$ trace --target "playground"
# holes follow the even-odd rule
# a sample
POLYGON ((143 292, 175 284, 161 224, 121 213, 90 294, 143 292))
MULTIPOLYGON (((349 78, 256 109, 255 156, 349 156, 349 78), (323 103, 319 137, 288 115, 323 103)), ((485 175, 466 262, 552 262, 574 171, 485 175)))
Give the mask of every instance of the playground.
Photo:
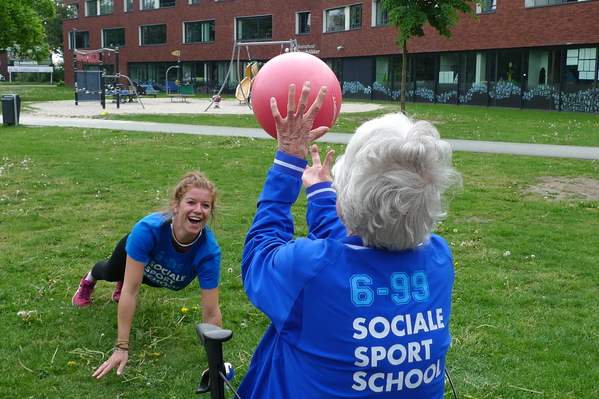
MULTIPOLYGON (((115 103, 108 101, 104 110, 99 102, 80 102, 76 105, 70 100, 37 103, 32 106, 32 116, 79 117, 87 118, 101 115, 105 112, 112 114, 200 114, 231 114, 248 115, 254 113, 248 105, 236 99, 224 98, 219 102, 219 107, 212 106, 207 109, 211 102, 211 98, 202 98, 190 97, 184 102, 172 102, 170 98, 161 97, 155 98, 144 97, 143 102, 144 108, 137 102, 123 103, 117 108, 115 103)), ((341 113, 348 113, 365 112, 379 109, 382 105, 373 103, 344 102, 341 107, 341 113)))

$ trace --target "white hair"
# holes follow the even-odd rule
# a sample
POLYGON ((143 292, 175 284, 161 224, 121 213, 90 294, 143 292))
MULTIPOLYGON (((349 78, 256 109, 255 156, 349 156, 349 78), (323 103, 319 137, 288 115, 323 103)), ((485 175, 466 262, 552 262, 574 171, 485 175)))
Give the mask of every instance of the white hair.
POLYGON ((402 114, 388 114, 366 122, 358 128, 349 143, 344 155, 337 160, 333 168, 334 184, 338 194, 338 209, 347 228, 362 238, 365 245, 392 250, 400 250, 414 248, 427 241, 439 220, 446 216, 441 195, 452 185, 461 183, 460 174, 451 166, 452 150, 448 143, 441 140, 438 131, 432 124, 422 121, 414 122, 402 114))

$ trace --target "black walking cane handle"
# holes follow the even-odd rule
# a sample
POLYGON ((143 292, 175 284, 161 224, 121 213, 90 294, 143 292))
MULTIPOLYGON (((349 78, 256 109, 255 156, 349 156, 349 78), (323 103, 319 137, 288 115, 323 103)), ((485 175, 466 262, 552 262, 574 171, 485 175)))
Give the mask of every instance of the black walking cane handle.
POLYGON ((231 339, 233 333, 231 330, 223 329, 215 325, 207 323, 201 323, 196 326, 196 331, 199 336, 202 343, 205 346, 207 342, 213 341, 222 343, 227 341, 231 339))
POLYGON ((202 375, 201 381, 196 393, 202 393, 211 392, 211 399, 224 399, 224 383, 221 379, 220 374, 226 375, 226 368, 223 360, 222 343, 231 339, 233 334, 232 330, 223 329, 217 326, 207 323, 201 323, 196 326, 196 331, 201 341, 205 348, 208 360, 208 370, 204 371, 202 375))

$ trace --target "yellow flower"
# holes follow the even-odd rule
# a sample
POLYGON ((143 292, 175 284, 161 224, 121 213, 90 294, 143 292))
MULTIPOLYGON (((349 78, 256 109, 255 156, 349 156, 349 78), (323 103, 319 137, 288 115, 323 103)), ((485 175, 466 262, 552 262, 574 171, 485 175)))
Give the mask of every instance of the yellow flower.
POLYGON ((155 353, 157 352, 153 353, 153 356, 160 356, 160 353, 155 353))
POLYGON ((70 366, 76 365, 77 364, 73 361, 70 361, 66 364, 70 366))
POLYGON ((189 309, 184 307, 184 308, 181 309, 182 312, 185 313, 189 311, 189 309))
POLYGON ((192 309, 192 310, 197 311, 198 309, 198 307, 197 306, 193 306, 192 309))

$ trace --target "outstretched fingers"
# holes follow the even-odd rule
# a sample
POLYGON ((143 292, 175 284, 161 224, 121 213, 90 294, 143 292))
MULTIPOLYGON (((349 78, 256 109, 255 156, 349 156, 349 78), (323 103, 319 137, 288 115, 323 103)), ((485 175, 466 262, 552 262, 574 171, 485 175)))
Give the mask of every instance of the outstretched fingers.
MULTIPOLYGON (((322 108, 323 103, 326 96, 327 88, 326 86, 322 86, 320 89, 318 94, 311 106, 306 114, 306 116, 309 120, 313 121, 322 108)), ((320 126, 310 131, 310 141, 315 141, 321 137, 328 132, 330 128, 326 126, 320 126)))
POLYGON ((323 163, 323 168, 330 174, 333 162, 333 157, 335 153, 335 150, 330 150, 326 155, 324 165, 323 163))
POLYGON ((312 161, 312 165, 317 167, 321 165, 321 163, 318 146, 315 144, 313 145, 312 145, 310 149, 312 161))
MULTIPOLYGON (((296 115, 303 117, 308 116, 310 115, 305 115, 310 91, 310 82, 306 81, 304 84, 301 91, 299 103, 298 103, 296 115)), ((289 104, 289 107, 294 106, 295 106, 295 101, 293 104, 289 104)), ((289 112, 291 112, 291 108, 289 108, 289 112)), ((289 96, 290 100, 291 100, 291 95, 289 96)))
MULTIPOLYGON (((326 96, 327 88, 326 86, 321 86, 317 95, 317 96, 306 114, 306 117, 313 119, 315 118, 322 108, 323 103, 326 96)), ((309 93, 310 89, 309 81, 308 83, 307 81, 305 86, 304 84, 304 89, 302 92, 302 97, 307 88, 306 99, 307 104, 307 97, 309 93)))
POLYGON ((336 150, 331 150, 326 154, 325 159, 323 165, 321 162, 318 145, 313 144, 310 149, 312 161, 312 167, 322 167, 327 170, 331 169, 333 157, 336 150))

